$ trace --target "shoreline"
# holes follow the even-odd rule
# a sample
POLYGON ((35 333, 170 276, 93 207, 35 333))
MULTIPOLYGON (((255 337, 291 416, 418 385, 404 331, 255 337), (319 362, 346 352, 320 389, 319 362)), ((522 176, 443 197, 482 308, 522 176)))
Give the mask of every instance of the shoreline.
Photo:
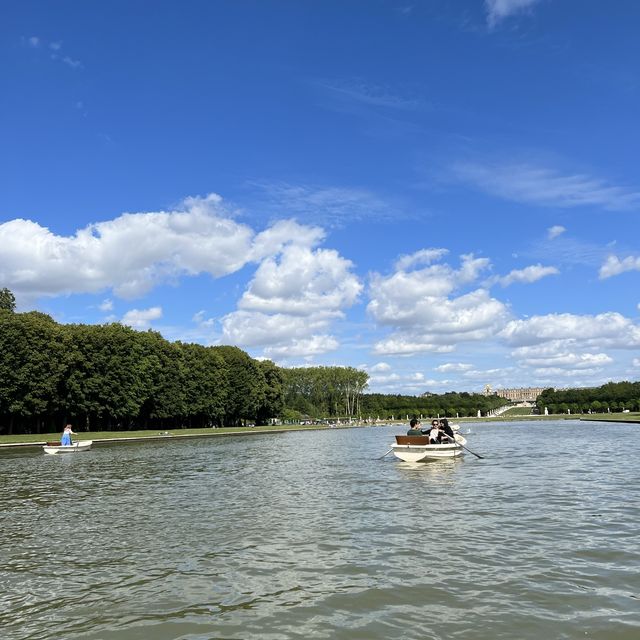
MULTIPOLYGON (((374 424, 359 422, 331 426, 325 425, 285 425, 266 427, 241 427, 221 429, 184 430, 180 429, 163 432, 152 430, 139 430, 130 432, 78 432, 76 441, 92 440, 94 444, 133 443, 137 442, 208 437, 223 437, 280 434, 290 432, 313 431, 339 429, 387 427, 392 426, 400 428, 406 426, 406 420, 374 424), (129 436, 125 433, 137 434, 129 436), (113 436, 114 433, 124 434, 113 436)), ((640 415, 635 413, 629 417, 608 417, 596 418, 582 414, 568 415, 564 414, 547 416, 537 415, 494 416, 477 418, 467 417, 453 420, 462 424, 471 423, 500 422, 533 422, 554 420, 640 424, 640 415)), ((50 433, 48 434, 38 434, 37 438, 43 436, 47 439, 18 442, 2 442, 6 438, 12 438, 20 436, 0 436, 0 451, 7 449, 18 449, 44 446, 47 442, 58 441, 61 433, 50 433)))

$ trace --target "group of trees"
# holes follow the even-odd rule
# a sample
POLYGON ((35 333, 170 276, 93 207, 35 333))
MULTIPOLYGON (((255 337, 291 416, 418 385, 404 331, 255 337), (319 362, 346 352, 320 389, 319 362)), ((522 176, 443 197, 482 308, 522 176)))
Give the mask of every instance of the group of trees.
POLYGON ((538 410, 543 414, 545 406, 550 413, 590 413, 598 413, 612 411, 622 411, 626 409, 633 411, 640 410, 640 382, 611 382, 599 387, 589 388, 580 388, 561 390, 547 389, 537 398, 536 403, 538 410))
POLYGON ((14 313, 11 305, 1 305, 0 313, 0 433, 39 432, 57 430, 68 420, 77 429, 127 430, 132 428, 234 426, 250 421, 265 423, 282 412, 284 395, 282 371, 269 361, 259 362, 238 348, 229 346, 206 347, 197 344, 171 343, 154 331, 140 332, 119 324, 93 325, 58 324, 50 317, 40 312, 14 313))
POLYGON ((359 416, 361 412, 361 403, 368 380, 368 373, 349 367, 329 367, 319 366, 313 367, 283 369, 285 403, 287 410, 285 417, 294 419, 306 416, 316 419, 321 418, 344 416, 359 416))
POLYGON ((493 396, 463 392, 448 392, 443 394, 433 394, 422 396, 376 394, 369 394, 363 397, 362 410, 364 416, 376 418, 386 419, 392 416, 396 418, 411 415, 461 417, 476 417, 479 410, 484 416, 488 412, 505 404, 505 399, 493 396))

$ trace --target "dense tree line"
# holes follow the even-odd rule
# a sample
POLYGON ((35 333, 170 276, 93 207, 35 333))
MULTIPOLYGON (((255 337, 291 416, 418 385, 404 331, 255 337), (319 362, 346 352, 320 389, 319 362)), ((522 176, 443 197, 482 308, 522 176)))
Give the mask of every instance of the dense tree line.
POLYGON ((0 298, 0 433, 42 432, 59 430, 64 423, 71 422, 77 430, 127 430, 131 428, 233 426, 255 421, 263 423, 282 413, 284 390, 281 370, 269 361, 258 362, 236 347, 224 346, 212 347, 168 341, 155 331, 140 332, 119 324, 93 325, 58 324, 49 316, 40 312, 14 313, 13 299, 1 290, 0 298))
POLYGON ((562 390, 547 389, 538 397, 536 403, 541 414, 546 407, 550 413, 586 413, 590 412, 594 413, 629 410, 634 411, 640 410, 640 382, 624 382, 611 382, 599 387, 589 388, 578 388, 562 390))
POLYGON ((476 417, 479 410, 484 416, 488 412, 505 404, 505 399, 493 396, 463 392, 448 392, 441 394, 433 394, 421 396, 378 394, 365 394, 362 399, 362 411, 364 417, 387 419, 391 417, 398 418, 404 418, 408 416, 419 416, 476 417))
POLYGON ((316 419, 321 418, 344 416, 357 416, 361 414, 361 399, 368 382, 368 373, 349 367, 331 367, 320 366, 316 367, 292 368, 283 370, 285 404, 287 408, 284 418, 296 419, 307 417, 316 419))
POLYGON ((505 400, 496 396, 453 392, 420 396, 363 393, 367 386, 368 376, 365 372, 349 367, 309 367, 284 370, 286 416, 293 418, 308 417, 314 419, 337 417, 355 417, 365 419, 375 419, 404 418, 408 415, 439 416, 477 416, 478 411, 484 414, 505 404, 505 400))

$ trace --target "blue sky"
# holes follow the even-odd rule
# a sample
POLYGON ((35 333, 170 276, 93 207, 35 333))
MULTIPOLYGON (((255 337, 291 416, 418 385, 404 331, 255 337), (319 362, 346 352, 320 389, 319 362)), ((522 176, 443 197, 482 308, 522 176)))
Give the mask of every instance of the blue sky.
POLYGON ((640 176, 638 172, 640 93, 640 4, 629 0, 605 6, 594 0, 522 0, 293 2, 22 2, 3 5, 0 29, 0 283, 16 292, 20 310, 41 309, 62 322, 122 322, 139 329, 154 328, 170 339, 234 345, 284 366, 346 365, 367 369, 372 391, 415 393, 520 386, 585 386, 640 377, 640 176))

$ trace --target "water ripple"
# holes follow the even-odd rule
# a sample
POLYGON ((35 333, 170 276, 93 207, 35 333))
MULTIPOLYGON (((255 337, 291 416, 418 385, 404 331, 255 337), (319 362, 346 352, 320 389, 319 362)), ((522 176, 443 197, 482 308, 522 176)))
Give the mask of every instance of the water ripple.
POLYGON ((532 424, 473 424, 470 446, 487 457, 413 464, 378 458, 398 431, 387 428, 292 433, 269 436, 99 446, 87 454, 62 458, 27 452, 3 452, 0 461, 0 551, 0 625, 3 639, 178 640, 336 638, 372 640, 386 638, 524 639, 586 637, 627 640, 640 636, 640 551, 637 545, 640 510, 640 480, 634 463, 640 451, 637 426, 624 424, 611 430, 611 441, 598 442, 598 425, 553 422, 532 424))

